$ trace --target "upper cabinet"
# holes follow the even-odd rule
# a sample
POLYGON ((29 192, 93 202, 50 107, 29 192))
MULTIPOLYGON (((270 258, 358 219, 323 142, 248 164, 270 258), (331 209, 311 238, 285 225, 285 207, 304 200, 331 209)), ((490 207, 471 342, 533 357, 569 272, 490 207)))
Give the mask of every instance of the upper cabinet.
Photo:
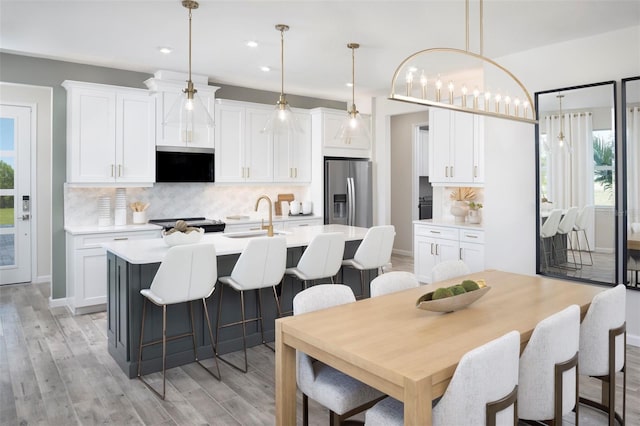
POLYGON ((433 108, 430 111, 429 134, 429 171, 430 181, 435 184, 452 184, 479 185, 484 183, 484 124, 483 117, 471 114, 433 108))
POLYGON ((274 108, 267 105, 236 101, 217 100, 215 111, 215 151, 215 163, 216 182, 236 183, 241 182, 309 182, 311 177, 311 122, 309 114, 301 111, 294 111, 298 124, 302 131, 289 137, 275 137, 261 132, 274 108))
MULTIPOLYGON (((164 124, 164 119, 178 98, 184 95, 183 91, 186 87, 187 75, 165 71, 158 71, 153 78, 146 80, 145 84, 153 93, 157 101, 156 123, 157 127, 156 145, 163 146, 204 148, 214 148, 214 128, 204 127, 196 128, 191 134, 180 134, 178 127, 164 124)), ((214 118, 215 93, 220 87, 209 86, 205 76, 191 76, 198 96, 206 107, 210 115, 214 118)))
POLYGON ((62 84, 67 91, 67 182, 72 184, 123 185, 149 185, 155 181, 155 99, 145 90, 114 86, 72 81, 66 81, 62 84))
MULTIPOLYGON (((323 148, 323 156, 335 156, 354 157, 369 158, 371 145, 369 140, 365 138, 344 140, 336 138, 342 124, 347 116, 347 111, 324 108, 314 108, 311 112, 313 123, 313 139, 319 141, 323 148)), ((370 125, 370 117, 367 115, 362 115, 365 122, 370 125)))

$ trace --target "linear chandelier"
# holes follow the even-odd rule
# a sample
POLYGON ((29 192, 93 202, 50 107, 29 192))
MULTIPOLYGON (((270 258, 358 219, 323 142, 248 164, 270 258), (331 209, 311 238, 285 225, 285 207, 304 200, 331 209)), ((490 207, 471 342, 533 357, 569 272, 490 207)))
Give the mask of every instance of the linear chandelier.
POLYGON ((529 123, 537 123, 536 112, 531 95, 517 77, 504 67, 483 55, 483 0, 480 0, 480 54, 469 51, 469 0, 465 0, 466 45, 464 50, 446 47, 421 50, 405 58, 396 69, 392 78, 390 99, 405 102, 529 123))
POLYGON ((179 96, 173 104, 164 118, 164 124, 171 126, 178 126, 180 137, 187 142, 192 142, 194 133, 196 127, 214 127, 214 122, 203 102, 199 97, 192 81, 192 10, 199 7, 198 2, 193 0, 183 0, 182 5, 189 10, 189 41, 188 54, 189 54, 187 87, 183 90, 184 96, 179 96))

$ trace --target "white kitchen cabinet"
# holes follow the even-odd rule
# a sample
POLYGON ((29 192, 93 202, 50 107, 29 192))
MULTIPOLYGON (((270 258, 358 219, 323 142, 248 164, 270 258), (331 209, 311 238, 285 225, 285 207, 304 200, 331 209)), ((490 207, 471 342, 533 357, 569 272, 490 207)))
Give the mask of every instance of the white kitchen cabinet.
POLYGON ((323 217, 315 217, 313 218, 304 219, 294 218, 288 218, 283 220, 284 230, 286 231, 290 231, 296 228, 301 227, 314 226, 319 225, 323 225, 323 217))
POLYGON ((215 111, 216 121, 216 147, 215 166, 216 182, 273 182, 273 142, 269 135, 262 132, 271 112, 271 108, 267 106, 260 106, 243 102, 225 101, 218 100, 215 111))
POLYGON ((72 81, 66 81, 62 84, 67 91, 67 182, 73 184, 115 184, 119 185, 138 184, 147 185, 155 182, 155 101, 146 90, 72 81))
POLYGON ((306 112, 293 111, 300 131, 292 134, 283 136, 277 135, 274 138, 274 182, 298 182, 305 183, 311 181, 311 169, 312 165, 311 156, 312 139, 311 138, 311 116, 306 112))
POLYGON ((107 270, 106 251, 100 244, 111 241, 152 238, 161 238, 160 230, 147 230, 78 234, 66 233, 66 268, 67 272, 66 287, 66 302, 73 314, 78 314, 105 310, 107 301, 107 270))
POLYGON ((424 129, 419 129, 418 148, 418 176, 429 176, 429 131, 424 129))
POLYGON ((483 183, 484 173, 483 168, 484 152, 484 125, 483 118, 475 115, 441 109, 431 108, 430 113, 429 138, 429 171, 430 181, 434 184, 456 184, 475 185, 483 183))
POLYGON ((431 284, 431 272, 434 266, 442 261, 455 260, 461 259, 468 265, 472 272, 484 271, 484 232, 480 230, 428 224, 415 224, 414 226, 414 271, 419 281, 431 284))
MULTIPOLYGON (((178 126, 165 124, 165 118, 178 98, 186 95, 182 92, 186 87, 187 77, 180 74, 163 71, 158 75, 165 78, 154 77, 143 82, 150 90, 157 101, 156 126, 156 146, 163 146, 205 148, 214 149, 215 142, 214 137, 214 128, 205 126, 197 127, 189 134, 180 134, 178 126)), ((198 96, 213 119, 214 116, 215 104, 215 93, 220 87, 208 85, 206 76, 191 76, 198 96)))
MULTIPOLYGON (((335 156, 358 157, 366 158, 370 157, 370 141, 366 138, 351 139, 346 141, 336 137, 344 120, 347 116, 347 111, 324 108, 316 108, 311 111, 313 123, 313 138, 321 144, 323 148, 323 155, 328 156, 335 156)), ((370 116, 362 114, 363 120, 370 128, 371 124, 370 116)))

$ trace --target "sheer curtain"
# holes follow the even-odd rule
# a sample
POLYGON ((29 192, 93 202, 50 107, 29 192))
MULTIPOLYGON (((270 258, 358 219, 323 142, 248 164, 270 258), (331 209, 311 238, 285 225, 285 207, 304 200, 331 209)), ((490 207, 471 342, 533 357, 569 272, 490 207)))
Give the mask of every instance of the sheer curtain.
POLYGON ((627 120, 627 199, 628 224, 640 222, 640 107, 626 108, 627 120))
MULTIPOLYGON (((553 204, 553 208, 566 209, 575 206, 581 209, 586 206, 594 204, 594 161, 592 113, 563 113, 563 119, 558 115, 545 116, 542 131, 546 131, 547 137, 546 146, 541 147, 547 151, 547 182, 548 192, 547 197, 553 204), (565 137, 564 144, 560 143, 558 139, 561 130, 565 137)), ((593 250, 595 239, 595 220, 593 214, 586 229, 587 237, 593 250)), ((586 247, 584 241, 580 241, 581 247, 586 247)))

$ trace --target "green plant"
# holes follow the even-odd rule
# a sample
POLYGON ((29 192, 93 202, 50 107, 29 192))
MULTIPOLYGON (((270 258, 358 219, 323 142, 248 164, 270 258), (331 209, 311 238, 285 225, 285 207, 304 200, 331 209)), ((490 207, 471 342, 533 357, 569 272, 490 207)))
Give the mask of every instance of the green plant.
POLYGON ((612 143, 607 143, 602 137, 594 136, 593 141, 594 163, 595 168, 594 173, 594 182, 600 184, 604 190, 612 193, 614 184, 613 179, 613 170, 614 152, 612 143), (603 166, 607 168, 598 168, 603 166))
POLYGON ((484 206, 481 203, 477 203, 473 201, 469 201, 468 204, 470 210, 478 210, 484 206))

